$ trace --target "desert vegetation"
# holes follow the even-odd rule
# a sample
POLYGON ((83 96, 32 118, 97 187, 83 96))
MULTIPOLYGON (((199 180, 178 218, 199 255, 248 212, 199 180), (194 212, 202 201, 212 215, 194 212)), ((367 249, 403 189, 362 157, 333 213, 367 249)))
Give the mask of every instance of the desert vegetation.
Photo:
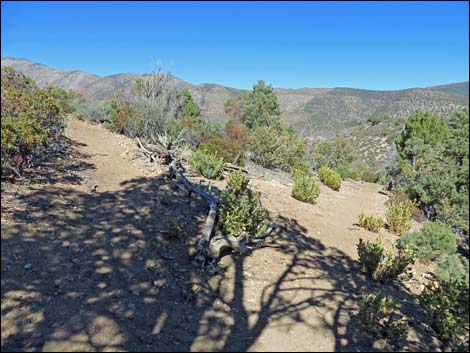
POLYGON ((362 213, 358 215, 358 217, 357 224, 361 227, 373 232, 377 232, 384 226, 384 222, 381 218, 371 215, 369 215, 362 213))
MULTIPOLYGON (((193 277, 203 276, 210 285, 221 280, 222 269, 217 266, 227 253, 234 253, 236 285, 241 286, 245 277, 259 275, 250 271, 245 258, 253 258, 259 266, 271 260, 284 263, 284 256, 292 256, 289 271, 273 288, 272 295, 262 306, 273 317, 279 313, 298 314, 284 307, 283 284, 296 281, 299 274, 319 279, 334 277, 339 270, 343 279, 334 284, 339 293, 330 292, 318 301, 309 299, 299 304, 300 310, 349 291, 356 306, 358 325, 354 332, 382 340, 395 350, 400 349, 413 329, 404 314, 412 302, 424 311, 435 332, 448 348, 462 350, 468 340, 468 233, 468 109, 460 110, 448 116, 439 117, 419 111, 399 121, 390 116, 371 114, 366 122, 371 129, 394 125, 396 159, 393 165, 381 170, 362 158, 352 137, 337 135, 318 142, 301 136, 294 128, 281 120, 282 110, 275 90, 263 81, 258 81, 250 90, 228 99, 223 106, 229 120, 215 121, 203 116, 203 108, 190 89, 177 89, 168 74, 159 70, 134 80, 132 86, 117 90, 106 100, 93 99, 55 87, 39 88, 31 79, 9 68, 2 68, 2 180, 14 181, 20 185, 25 171, 37 166, 53 152, 61 153, 60 145, 67 117, 71 115, 99 126, 106 133, 131 140, 137 156, 144 157, 169 187, 175 194, 157 198, 145 206, 149 223, 156 222, 166 237, 160 239, 172 257, 165 255, 169 263, 185 256, 195 260, 199 272, 192 273, 193 277), (294 218, 317 219, 330 216, 324 210, 330 200, 355 204, 356 200, 345 200, 364 185, 363 181, 385 183, 380 195, 387 205, 377 205, 385 215, 385 221, 370 209, 364 212, 338 215, 331 208, 332 217, 347 217, 349 226, 356 222, 357 237, 353 243, 346 237, 356 237, 353 231, 337 242, 351 242, 356 260, 331 245, 328 250, 336 255, 326 255, 326 247, 317 239, 336 227, 320 222, 306 230, 294 218), (413 271, 415 261, 430 267, 431 273, 420 283, 424 289, 415 293, 403 292, 402 286, 413 271), (286 179, 270 181, 252 177, 251 170, 262 170, 263 174, 282 175, 286 179), (422 222, 422 229, 413 228, 415 222, 422 222), (195 240, 187 237, 189 228, 193 232, 195 240), (308 256, 302 257, 304 250, 309 248, 308 256), (409 296, 405 306, 400 299, 409 296), (180 249, 188 246, 183 256, 180 249), (283 217, 289 212, 293 219, 283 217)), ((193 305, 193 298, 200 296, 202 289, 193 287, 182 294, 177 291, 193 279, 185 278, 183 282, 174 284, 175 297, 203 312, 204 304, 193 305)), ((163 192, 153 186, 125 201, 135 207, 150 194, 163 192)), ((84 196, 85 203, 103 201, 95 185, 84 196)), ((235 289, 231 304, 243 300, 244 287, 235 289)), ((126 218, 127 208, 120 216, 126 225, 139 221, 140 217, 126 218)), ((189 265, 185 267, 167 269, 171 275, 188 271, 189 265)), ((92 226, 101 227, 85 215, 92 226)), ((242 302, 240 312, 248 312, 242 302)), ((368 207, 369 197, 361 201, 368 207)), ((145 246, 156 247, 150 240, 145 246)), ((133 287, 130 293, 141 293, 133 287)), ((264 327, 262 317, 257 324, 264 327)), ((114 199, 111 191, 105 196, 114 199)), ((383 138, 392 136, 389 130, 383 138)))
POLYGON ((25 169, 36 164, 41 159, 46 158, 51 149, 58 148, 58 143, 63 131, 66 115, 72 111, 69 102, 69 94, 60 88, 51 86, 41 90, 30 78, 8 67, 2 67, 1 78, 1 158, 2 178, 12 175, 21 178, 25 169))
POLYGON ((383 245, 382 239, 380 236, 374 241, 368 241, 364 242, 361 238, 357 246, 359 261, 361 265, 361 270, 368 275, 371 279, 385 283, 389 283, 397 279, 399 275, 403 273, 408 266, 414 262, 415 254, 413 250, 406 244, 397 240, 390 249, 386 250, 383 245))

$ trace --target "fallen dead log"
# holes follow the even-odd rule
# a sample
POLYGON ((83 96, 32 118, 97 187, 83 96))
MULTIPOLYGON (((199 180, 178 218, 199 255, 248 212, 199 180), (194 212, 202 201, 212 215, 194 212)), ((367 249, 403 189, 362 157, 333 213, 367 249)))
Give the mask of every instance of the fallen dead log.
POLYGON ((211 191, 210 185, 207 191, 199 185, 192 184, 186 176, 179 160, 175 159, 169 164, 169 176, 184 185, 190 193, 193 192, 201 196, 209 204, 209 210, 202 236, 196 247, 196 261, 205 264, 213 264, 219 257, 222 250, 228 248, 238 251, 243 252, 251 248, 252 246, 261 242, 275 229, 276 225, 272 222, 266 231, 258 237, 254 236, 243 231, 237 238, 231 235, 224 234, 220 231, 216 231, 217 227, 220 199, 211 191))
MULTIPOLYGON (((225 234, 217 230, 217 224, 218 220, 220 199, 210 187, 206 190, 200 185, 193 184, 186 176, 180 159, 174 150, 165 150, 157 146, 150 146, 144 143, 139 138, 135 138, 140 149, 143 154, 150 157, 152 162, 159 156, 168 167, 169 174, 169 178, 181 184, 188 190, 190 194, 193 192, 201 196, 209 205, 209 209, 205 226, 203 230, 202 236, 196 246, 196 260, 204 265, 209 264, 213 265, 219 257, 222 250, 228 248, 242 252, 263 241, 275 229, 276 225, 272 222, 265 232, 256 238, 250 234, 243 232, 237 237, 225 234)), ((226 163, 224 166, 224 172, 239 171, 249 173, 246 169, 234 164, 226 163)))
POLYGON ((172 150, 167 150, 157 145, 150 145, 141 141, 137 136, 136 141, 139 148, 141 152, 145 155, 150 158, 151 162, 153 163, 157 161, 157 157, 161 158, 165 164, 169 165, 172 161, 178 158, 176 151, 172 150))
POLYGON ((248 174, 248 170, 244 168, 234 164, 230 163, 225 163, 223 166, 223 171, 226 172, 241 171, 247 174, 248 174))
POLYGON ((230 248, 242 252, 246 251, 252 248, 252 244, 253 245, 263 242, 265 238, 269 236, 276 227, 277 224, 271 223, 267 230, 262 234, 254 239, 249 233, 243 232, 237 237, 236 237, 218 232, 211 240, 208 245, 206 253, 205 252, 206 258, 210 258, 212 260, 216 260, 220 255, 221 251, 226 248, 230 248))

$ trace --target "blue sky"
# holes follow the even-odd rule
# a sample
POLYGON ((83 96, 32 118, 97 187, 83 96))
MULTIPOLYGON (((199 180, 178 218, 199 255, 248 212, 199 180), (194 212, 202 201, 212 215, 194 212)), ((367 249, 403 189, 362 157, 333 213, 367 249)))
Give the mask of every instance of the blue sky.
POLYGON ((103 76, 123 72, 148 72, 157 61, 173 74, 191 83, 217 83, 240 88, 250 88, 256 80, 263 79, 277 87, 295 88, 304 87, 353 87, 369 89, 397 89, 428 86, 469 80, 469 2, 300 2, 158 2, 1 2, 1 57, 22 57, 63 70, 82 70, 103 76))

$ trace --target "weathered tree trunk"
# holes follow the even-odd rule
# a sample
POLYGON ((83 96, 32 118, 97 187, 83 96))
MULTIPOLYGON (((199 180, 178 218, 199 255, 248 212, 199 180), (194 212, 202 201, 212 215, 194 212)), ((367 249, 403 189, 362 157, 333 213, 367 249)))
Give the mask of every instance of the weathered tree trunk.
MULTIPOLYGON (((243 232, 237 237, 225 234, 217 230, 218 215, 220 202, 219 197, 214 194, 210 188, 207 191, 203 188, 190 182, 184 173, 185 171, 175 153, 171 151, 163 151, 159 149, 152 150, 144 146, 137 138, 137 143, 146 155, 158 155, 163 156, 169 167, 169 178, 174 179, 179 183, 183 184, 186 189, 191 193, 193 192, 203 197, 209 206, 209 210, 202 236, 196 247, 196 261, 206 264, 215 262, 219 257, 222 250, 228 248, 238 251, 243 252, 251 248, 250 246, 260 243, 275 229, 276 225, 272 222, 266 231, 261 235, 255 238, 250 234, 243 232)), ((228 170, 240 170, 246 173, 246 169, 230 164, 226 166, 228 170)))

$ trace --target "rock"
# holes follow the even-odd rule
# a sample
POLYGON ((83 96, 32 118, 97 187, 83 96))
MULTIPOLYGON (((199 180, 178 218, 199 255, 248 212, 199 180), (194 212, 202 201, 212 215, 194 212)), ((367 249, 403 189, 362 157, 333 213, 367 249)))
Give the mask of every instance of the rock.
POLYGON ((137 306, 133 303, 129 303, 127 306, 129 309, 134 310, 136 307, 137 306))
POLYGON ((385 349, 387 345, 386 341, 382 339, 377 339, 379 340, 374 341, 372 345, 373 350, 374 349, 383 350, 385 349))
POLYGON ((25 270, 28 270, 32 268, 32 264, 31 263, 27 263, 23 266, 25 270))
POLYGON ((434 278, 433 274, 429 272, 426 272, 421 275, 424 278, 428 279, 432 279, 434 278))

